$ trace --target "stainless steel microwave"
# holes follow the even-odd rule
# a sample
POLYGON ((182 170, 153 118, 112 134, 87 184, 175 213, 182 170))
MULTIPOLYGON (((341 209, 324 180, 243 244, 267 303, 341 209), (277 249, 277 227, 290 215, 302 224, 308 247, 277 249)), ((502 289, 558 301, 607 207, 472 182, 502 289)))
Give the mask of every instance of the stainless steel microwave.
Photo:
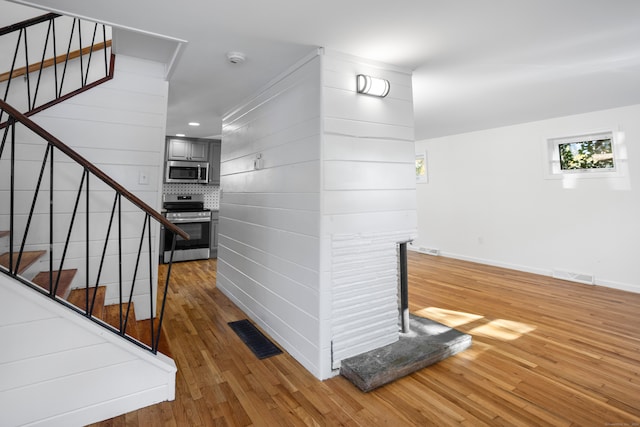
POLYGON ((182 161, 166 161, 165 183, 195 183, 206 184, 208 183, 209 169, 209 162, 182 161))

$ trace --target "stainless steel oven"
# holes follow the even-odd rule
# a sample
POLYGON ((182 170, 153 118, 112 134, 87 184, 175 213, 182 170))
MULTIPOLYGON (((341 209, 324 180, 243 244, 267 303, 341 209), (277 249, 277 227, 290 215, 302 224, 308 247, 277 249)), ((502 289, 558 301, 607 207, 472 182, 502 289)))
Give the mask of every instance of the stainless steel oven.
MULTIPOLYGON (((190 237, 189 241, 177 236, 173 261, 180 261, 202 259, 207 259, 210 255, 211 217, 211 211, 204 208, 203 195, 165 195, 164 207, 167 220, 183 229, 190 237)), ((163 229, 161 239, 162 263, 170 262, 173 234, 167 230, 163 229)))

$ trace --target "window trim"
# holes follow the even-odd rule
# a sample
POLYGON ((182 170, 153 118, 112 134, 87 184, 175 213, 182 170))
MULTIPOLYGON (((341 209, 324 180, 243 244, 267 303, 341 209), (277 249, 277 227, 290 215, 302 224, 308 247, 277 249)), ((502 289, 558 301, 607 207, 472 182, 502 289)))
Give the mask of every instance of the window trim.
POLYGON ((544 146, 545 150, 544 162, 545 164, 545 178, 550 179, 561 179, 569 176, 573 178, 607 178, 620 176, 621 169, 620 164, 619 145, 616 136, 616 132, 608 130, 566 136, 546 138, 544 146), (559 151, 559 145, 563 144, 593 140, 610 139, 611 141, 614 165, 612 168, 574 169, 565 170, 561 169, 561 165, 559 151))

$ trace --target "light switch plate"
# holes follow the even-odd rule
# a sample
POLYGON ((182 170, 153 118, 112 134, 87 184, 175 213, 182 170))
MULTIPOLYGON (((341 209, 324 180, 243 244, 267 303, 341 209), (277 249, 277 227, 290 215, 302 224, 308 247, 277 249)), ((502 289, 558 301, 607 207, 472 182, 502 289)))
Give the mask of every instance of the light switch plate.
POLYGON ((139 184, 142 185, 149 185, 149 176, 147 172, 143 170, 140 170, 139 173, 139 184))

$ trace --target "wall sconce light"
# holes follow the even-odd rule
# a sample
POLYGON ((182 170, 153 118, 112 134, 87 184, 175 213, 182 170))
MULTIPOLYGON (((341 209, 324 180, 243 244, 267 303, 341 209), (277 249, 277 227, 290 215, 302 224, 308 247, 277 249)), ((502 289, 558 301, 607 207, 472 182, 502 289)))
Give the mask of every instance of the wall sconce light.
POLYGON ((366 75, 359 74, 357 77, 357 93, 372 95, 372 96, 385 97, 389 93, 390 87, 389 81, 384 79, 377 78, 366 75))

